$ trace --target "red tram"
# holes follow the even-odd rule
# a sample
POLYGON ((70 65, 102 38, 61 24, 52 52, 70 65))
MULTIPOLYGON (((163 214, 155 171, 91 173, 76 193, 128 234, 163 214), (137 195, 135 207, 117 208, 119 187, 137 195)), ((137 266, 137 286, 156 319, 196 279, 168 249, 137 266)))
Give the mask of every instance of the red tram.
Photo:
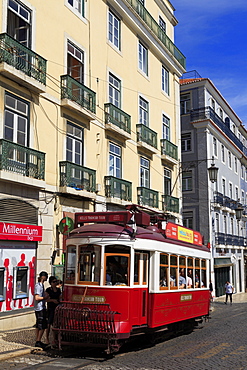
POLYGON ((209 249, 203 245, 202 238, 199 233, 170 222, 166 222, 162 214, 152 214, 137 206, 128 206, 126 211, 112 212, 75 213, 75 229, 69 234, 66 244, 66 263, 64 280, 63 303, 57 307, 54 322, 54 330, 58 339, 59 347, 63 344, 76 344, 91 347, 102 346, 108 353, 118 351, 122 343, 134 335, 142 333, 153 333, 163 330, 173 330, 190 325, 194 325, 196 321, 209 314, 209 277, 208 272, 210 253, 209 249))

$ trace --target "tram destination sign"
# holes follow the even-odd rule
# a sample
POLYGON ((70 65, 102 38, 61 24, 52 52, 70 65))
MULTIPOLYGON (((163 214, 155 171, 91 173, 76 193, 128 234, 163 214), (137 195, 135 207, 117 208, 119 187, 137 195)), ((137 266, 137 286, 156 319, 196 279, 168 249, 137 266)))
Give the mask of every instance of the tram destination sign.
POLYGON ((185 242, 202 246, 202 235, 198 232, 181 226, 170 222, 168 222, 166 226, 166 237, 185 242))
POLYGON ((132 214, 128 211, 122 211, 118 212, 92 212, 76 213, 75 216, 75 225, 86 223, 118 223, 127 224, 130 220, 132 216, 132 214))
POLYGON ((33 225, 27 224, 19 224, 0 222, 0 240, 10 240, 31 241, 42 241, 42 226, 33 225))

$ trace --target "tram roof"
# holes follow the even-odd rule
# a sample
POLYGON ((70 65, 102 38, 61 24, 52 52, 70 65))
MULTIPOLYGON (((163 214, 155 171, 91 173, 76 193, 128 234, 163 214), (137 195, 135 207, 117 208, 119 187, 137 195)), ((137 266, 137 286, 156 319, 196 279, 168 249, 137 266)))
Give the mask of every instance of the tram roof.
POLYGON ((69 233, 69 238, 114 238, 117 240, 126 240, 143 239, 164 242, 171 244, 178 245, 191 248, 205 251, 209 252, 209 248, 204 245, 198 245, 168 238, 155 226, 149 226, 145 228, 138 226, 134 233, 132 228, 128 226, 124 226, 116 224, 88 224, 75 229, 69 233))

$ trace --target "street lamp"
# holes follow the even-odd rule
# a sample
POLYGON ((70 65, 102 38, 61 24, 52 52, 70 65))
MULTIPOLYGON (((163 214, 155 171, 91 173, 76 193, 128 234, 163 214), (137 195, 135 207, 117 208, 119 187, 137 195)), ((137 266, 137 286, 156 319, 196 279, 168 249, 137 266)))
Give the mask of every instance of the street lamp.
POLYGON ((241 220, 243 212, 243 208, 240 206, 238 206, 235 210, 236 219, 239 220, 241 220))
MULTIPOLYGON (((219 170, 216 166, 215 168, 215 165, 213 161, 210 168, 208 168, 208 170, 209 178, 212 183, 216 182, 217 181, 218 171, 219 170)), ((212 157, 212 161, 214 160, 212 157)))

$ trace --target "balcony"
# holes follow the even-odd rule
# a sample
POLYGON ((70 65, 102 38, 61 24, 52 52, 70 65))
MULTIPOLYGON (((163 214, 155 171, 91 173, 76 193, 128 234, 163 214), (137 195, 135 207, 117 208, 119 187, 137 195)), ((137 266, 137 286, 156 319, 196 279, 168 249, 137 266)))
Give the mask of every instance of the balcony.
POLYGON ((106 103, 104 106, 105 114, 105 121, 106 129, 107 129, 117 134, 117 135, 121 135, 124 139, 130 139, 131 137, 131 116, 126 113, 114 105, 110 103, 106 103))
POLYGON ((162 195, 162 207, 165 212, 170 212, 179 213, 179 198, 174 197, 169 195, 162 195))
POLYGON ((163 160, 169 164, 173 165, 178 163, 178 147, 174 144, 168 140, 164 139, 162 139, 160 140, 161 146, 161 156, 162 160, 163 160))
POLYGON ((186 67, 186 59, 185 57, 169 38, 159 25, 151 15, 141 3, 139 0, 127 0, 127 1, 138 15, 139 15, 146 25, 162 43, 165 47, 174 57, 180 64, 185 70, 186 67))
POLYGON ((140 148, 146 149, 147 150, 153 154, 157 153, 157 133, 152 130, 148 127, 143 124, 138 124, 136 125, 137 137, 137 146, 140 148))
POLYGON ((93 198, 96 196, 88 193, 93 193, 96 189, 96 171, 79 165, 73 163, 68 161, 63 161, 59 163, 60 167, 60 191, 71 194, 86 196, 93 198), (83 193, 79 193, 78 191, 83 191, 83 193))
POLYGON ((77 113, 82 113, 86 118, 90 120, 95 119, 96 107, 96 93, 70 76, 68 75, 62 75, 61 78, 61 92, 62 106, 72 110, 77 113))
POLYGON ((1 173, 0 178, 6 181, 19 182, 23 184, 40 187, 44 187, 45 167, 45 153, 40 152, 4 139, 0 139, 0 169, 1 173), (26 179, 22 178, 26 176, 26 179), (41 184, 41 180, 43 180, 41 184))
POLYGON ((155 191, 151 189, 144 187, 139 187, 138 186, 137 191, 138 204, 144 206, 148 206, 154 208, 158 208, 159 201, 158 198, 158 191, 155 191))
POLYGON ((217 192, 214 192, 214 199, 213 204, 214 202, 214 207, 225 208, 230 212, 228 213, 235 213, 236 208, 237 208, 242 205, 237 201, 234 200, 229 197, 226 196, 221 193, 217 192))
POLYGON ((27 87, 33 91, 38 93, 42 93, 46 91, 46 60, 28 48, 23 45, 13 38, 4 32, 3 34, 0 34, 0 72, 1 74, 23 86, 27 87))
POLYGON ((228 126, 215 112, 212 108, 208 106, 209 107, 205 107, 191 111, 191 120, 192 122, 197 121, 210 119, 211 120, 219 127, 221 131, 223 131, 230 140, 246 155, 247 155, 247 149, 234 133, 232 132, 228 126))
POLYGON ((246 246, 246 239, 245 237, 241 237, 237 235, 226 234, 221 232, 216 232, 215 235, 215 244, 218 245, 238 246, 246 246))
POLYGON ((117 198, 124 201, 128 201, 131 202, 132 200, 132 183, 128 181, 124 180, 111 176, 105 176, 105 196, 108 198, 117 198))

